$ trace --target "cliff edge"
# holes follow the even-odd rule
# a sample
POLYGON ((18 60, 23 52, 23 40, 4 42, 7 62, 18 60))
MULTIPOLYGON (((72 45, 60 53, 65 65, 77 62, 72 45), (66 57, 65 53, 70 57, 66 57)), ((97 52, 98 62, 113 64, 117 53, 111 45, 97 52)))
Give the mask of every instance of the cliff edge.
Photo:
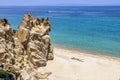
MULTIPOLYGON (((46 66, 46 61, 51 60, 53 60, 54 56, 53 55, 53 47, 50 42, 50 38, 49 33, 51 29, 50 28, 50 23, 48 18, 44 18, 42 19, 34 17, 33 18, 31 14, 25 14, 18 29, 19 30, 12 30, 9 23, 6 19, 0 19, 0 66, 1 64, 0 68, 8 72, 14 76, 14 80, 39 80, 40 77, 41 79, 41 74, 35 70, 38 68, 44 66, 46 66), (25 75, 25 73, 27 73, 30 75, 25 75), (34 75, 38 75, 37 77, 34 75)), ((49 72, 48 75, 50 74, 49 72)), ((42 75, 43 77, 43 74, 42 75)))

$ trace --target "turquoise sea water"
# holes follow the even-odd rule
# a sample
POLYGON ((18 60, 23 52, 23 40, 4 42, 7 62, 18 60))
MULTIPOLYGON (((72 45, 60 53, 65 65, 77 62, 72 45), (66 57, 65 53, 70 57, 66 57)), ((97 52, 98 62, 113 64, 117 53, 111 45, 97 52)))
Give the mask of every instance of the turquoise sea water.
POLYGON ((29 13, 29 12, 33 14, 33 16, 42 17, 49 17, 51 24, 52 31, 50 33, 52 41, 52 43, 63 46, 78 49, 82 50, 81 49, 89 51, 97 52, 102 54, 113 55, 119 57, 120 57, 120 6, 78 6, 80 7, 68 6, 63 7, 57 6, 35 6, 21 7, 15 6, 11 7, 7 6, 9 7, 0 7, 0 17, 3 18, 7 18, 11 24, 11 26, 15 29, 17 29, 18 25, 19 25, 22 18, 25 13, 29 13))

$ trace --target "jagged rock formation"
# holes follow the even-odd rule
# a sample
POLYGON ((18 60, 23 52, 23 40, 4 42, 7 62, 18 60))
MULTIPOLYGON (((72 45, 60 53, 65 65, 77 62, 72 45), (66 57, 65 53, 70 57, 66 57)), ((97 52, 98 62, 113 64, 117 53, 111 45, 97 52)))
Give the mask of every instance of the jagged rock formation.
MULTIPOLYGON (((40 79, 35 79, 35 75, 31 75, 25 79, 24 78, 22 73, 27 73, 30 71, 26 71, 29 69, 35 71, 35 69, 40 68, 38 67, 46 66, 46 61, 49 60, 53 60, 53 47, 50 42, 50 38, 49 34, 50 28, 50 23, 47 17, 42 19, 38 18, 33 18, 31 14, 25 14, 18 29, 19 30, 12 30, 10 26, 10 25, 6 19, 0 19, 0 65, 3 65, 3 67, 2 67, 4 70, 9 72, 15 76, 13 77, 17 80, 17 79, 22 80, 32 80, 32 79, 34 76, 34 79, 33 80, 38 80, 40 79)), ((39 74, 37 71, 35 74, 39 74)))

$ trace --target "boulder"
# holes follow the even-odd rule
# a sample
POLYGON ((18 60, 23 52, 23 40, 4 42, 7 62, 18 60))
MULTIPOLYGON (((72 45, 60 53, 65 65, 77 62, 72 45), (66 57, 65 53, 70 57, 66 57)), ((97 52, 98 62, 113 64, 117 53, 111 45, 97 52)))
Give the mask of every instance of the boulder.
POLYGON ((48 18, 42 18, 44 19, 34 17, 33 18, 31 14, 25 14, 21 22, 19 28, 18 26, 18 30, 12 30, 9 23, 8 23, 7 19, 0 19, 0 63, 1 67, 3 65, 2 69, 9 72, 9 73, 13 74, 14 78, 17 80, 26 80, 24 74, 26 74, 28 80, 34 80, 40 76, 42 75, 34 69, 36 69, 40 67, 46 66, 47 64, 47 60, 53 60, 54 56, 53 55, 53 47, 50 42, 50 38, 49 34, 50 28, 50 23, 48 18), (36 74, 38 75, 36 76, 32 74, 28 74, 28 70, 30 69, 33 70, 33 73, 36 74), (25 73, 23 73, 24 71, 25 73))

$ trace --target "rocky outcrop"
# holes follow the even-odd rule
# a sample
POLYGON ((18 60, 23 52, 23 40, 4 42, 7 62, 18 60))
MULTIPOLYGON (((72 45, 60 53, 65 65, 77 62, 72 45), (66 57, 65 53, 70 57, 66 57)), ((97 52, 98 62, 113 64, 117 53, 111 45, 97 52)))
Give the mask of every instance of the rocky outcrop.
POLYGON ((46 66, 46 61, 51 60, 53 60, 53 47, 50 42, 50 38, 49 34, 50 30, 50 23, 48 18, 44 18, 42 19, 34 17, 33 18, 31 14, 25 14, 18 29, 19 30, 12 30, 10 26, 10 25, 6 19, 0 19, 0 65, 3 65, 2 69, 9 72, 14 75, 14 79, 25 80, 31 80, 34 78, 33 80, 39 80, 40 79, 35 79, 37 77, 33 75, 36 74, 38 75, 42 75, 34 69, 40 68, 38 67, 46 66), (27 79, 23 76, 22 76, 24 72, 29 73, 29 69, 32 70, 33 70, 34 74, 29 76, 27 79))

